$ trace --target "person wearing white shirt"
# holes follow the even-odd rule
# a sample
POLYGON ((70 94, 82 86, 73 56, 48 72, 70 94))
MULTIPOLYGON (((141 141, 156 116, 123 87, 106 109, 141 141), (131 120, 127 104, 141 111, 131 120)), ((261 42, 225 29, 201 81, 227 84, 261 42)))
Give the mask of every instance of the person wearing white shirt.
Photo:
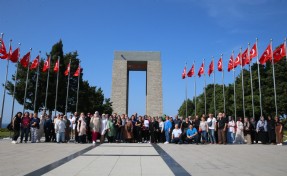
POLYGON ((216 140, 214 132, 215 132, 216 128, 216 120, 213 115, 214 114, 209 114, 209 118, 207 120, 209 135, 210 141, 212 144, 216 144, 216 140))
POLYGON ((70 139, 74 139, 75 131, 76 124, 75 123, 76 117, 71 115, 70 116, 69 120, 70 122, 70 128, 69 126, 70 130, 70 139))
POLYGON ((172 143, 177 143, 175 144, 179 143, 177 144, 182 144, 181 136, 182 132, 182 131, 178 126, 178 124, 175 124, 175 129, 173 129, 172 134, 172 143))
POLYGON ((236 124, 233 117, 229 116, 228 129, 228 139, 227 139, 229 144, 233 144, 233 142, 235 139, 235 126, 236 124))
POLYGON ((100 143, 104 143, 106 131, 107 131, 107 127, 108 117, 110 115, 106 114, 102 114, 101 125, 101 134, 100 143))

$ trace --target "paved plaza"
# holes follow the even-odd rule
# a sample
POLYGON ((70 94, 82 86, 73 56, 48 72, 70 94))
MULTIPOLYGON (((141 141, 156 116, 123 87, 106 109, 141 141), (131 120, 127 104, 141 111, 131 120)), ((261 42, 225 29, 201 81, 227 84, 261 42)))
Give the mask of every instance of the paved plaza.
POLYGON ((259 144, 253 145, 189 145, 185 144, 181 145, 173 144, 128 144, 124 143, 116 144, 103 144, 94 146, 90 144, 76 144, 72 143, 62 144, 51 143, 21 144, 12 145, 9 140, 0 140, 0 176, 19 175, 45 175, 49 176, 60 175, 125 175, 123 176, 131 175, 135 176, 140 175, 214 175, 227 176, 243 175, 256 176, 254 175, 266 176, 270 175, 275 176, 285 176, 287 173, 287 145, 282 146, 272 145, 263 145, 259 144))

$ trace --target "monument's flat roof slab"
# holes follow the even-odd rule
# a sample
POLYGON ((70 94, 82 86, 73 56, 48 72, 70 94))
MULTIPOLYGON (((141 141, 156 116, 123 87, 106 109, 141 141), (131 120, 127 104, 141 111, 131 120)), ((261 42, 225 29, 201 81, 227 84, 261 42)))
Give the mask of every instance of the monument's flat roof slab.
POLYGON ((114 59, 117 60, 135 61, 161 61, 161 53, 157 51, 115 51, 114 54, 114 59))

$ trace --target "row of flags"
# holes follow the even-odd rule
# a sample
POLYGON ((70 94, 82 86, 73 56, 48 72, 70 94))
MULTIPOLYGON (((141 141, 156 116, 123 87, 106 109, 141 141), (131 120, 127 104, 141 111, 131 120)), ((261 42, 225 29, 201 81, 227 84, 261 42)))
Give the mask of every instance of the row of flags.
MULTIPOLYGON (((2 38, 0 38, 0 58, 3 59, 9 60, 14 63, 17 63, 20 57, 20 49, 19 47, 13 51, 12 52, 12 47, 10 44, 9 52, 7 52, 4 42, 2 38)), ((31 52, 29 51, 28 53, 23 56, 20 60, 20 64, 25 68, 27 68, 28 67, 30 62, 31 52)), ((40 58, 39 54, 33 61, 30 66, 30 70, 33 70, 37 68, 39 64, 40 58)), ((42 71, 42 72, 46 72, 50 67, 51 60, 49 55, 44 63, 44 65, 42 71)), ((56 61, 58 62, 56 62, 53 70, 56 74, 59 70, 59 60, 56 61)), ((80 75, 81 70, 80 65, 79 65, 76 71, 73 76, 75 76, 76 77, 80 75)), ((69 63, 64 73, 65 76, 69 76, 68 75, 70 71, 70 63, 69 63)))
MULTIPOLYGON (((234 59, 233 54, 231 56, 228 63, 228 69, 227 67, 228 72, 234 69, 239 65, 244 66, 250 63, 252 59, 258 56, 258 54, 257 43, 255 43, 251 49, 247 48, 243 53, 239 52, 238 56, 234 59)), ((273 51, 272 48, 271 43, 269 44, 258 61, 262 65, 269 61, 272 62, 272 57, 273 59, 274 64, 275 63, 279 61, 284 57, 286 56, 286 44, 285 42, 281 44, 273 51)), ((191 77, 195 74, 194 67, 194 63, 191 68, 187 73, 186 70, 186 65, 184 68, 182 75, 182 79, 184 79, 187 77, 191 77)), ((223 61, 222 57, 218 60, 217 67, 218 71, 223 71, 223 61)), ((208 73, 209 76, 213 73, 214 69, 214 60, 212 60, 209 66, 208 73)), ((204 73, 204 62, 203 62, 198 72, 198 76, 201 77, 204 73)))

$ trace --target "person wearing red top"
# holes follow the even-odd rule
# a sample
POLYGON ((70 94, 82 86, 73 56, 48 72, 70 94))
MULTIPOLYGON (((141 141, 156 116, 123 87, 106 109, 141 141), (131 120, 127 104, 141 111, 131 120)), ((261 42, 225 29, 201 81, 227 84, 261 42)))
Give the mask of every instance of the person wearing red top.
POLYGON ((29 131, 30 129, 30 121, 29 112, 25 112, 24 115, 21 120, 21 134, 20 143, 24 142, 23 141, 24 136, 25 134, 25 143, 27 143, 29 131))

